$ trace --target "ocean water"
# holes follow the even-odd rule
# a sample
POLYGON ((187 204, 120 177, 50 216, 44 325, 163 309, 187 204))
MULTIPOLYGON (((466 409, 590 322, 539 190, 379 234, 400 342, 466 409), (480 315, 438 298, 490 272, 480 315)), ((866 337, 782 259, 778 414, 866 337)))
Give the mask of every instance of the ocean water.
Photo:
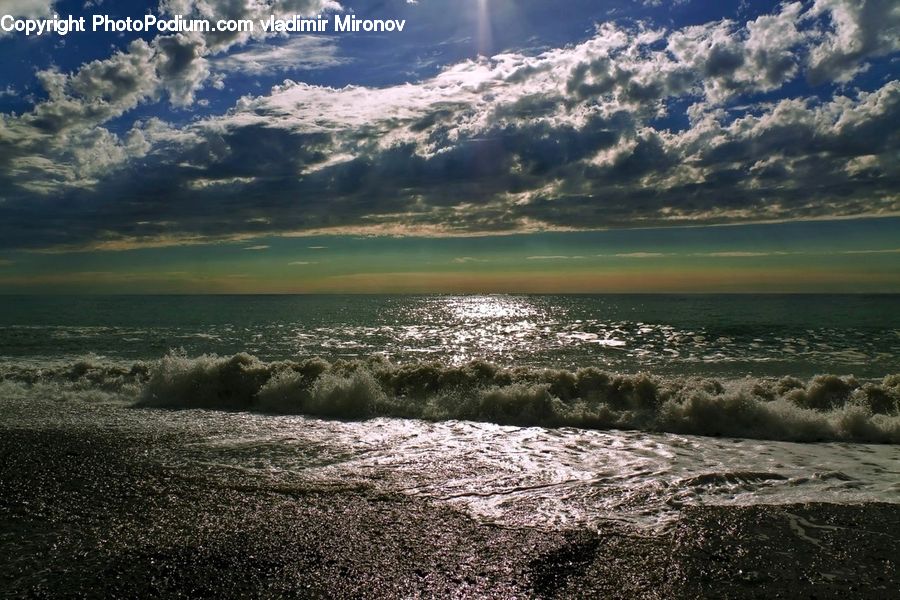
POLYGON ((266 361, 318 356, 327 359, 366 359, 379 356, 395 362, 430 361, 453 367, 481 359, 505 367, 599 368, 614 372, 717 376, 808 376, 828 373, 877 379, 900 370, 900 295, 766 295, 364 296, 95 296, 66 297, 0 296, 0 352, 3 360, 77 358, 90 353, 112 360, 154 360, 173 349, 183 349, 187 355, 248 353, 266 361))
POLYGON ((900 501, 900 296, 487 296, 316 296, 0 297, 0 418, 76 427, 79 420, 107 427, 172 433, 184 439, 179 451, 160 451, 157 460, 176 469, 266 474, 274 482, 300 482, 321 488, 351 482, 450 504, 486 521, 537 527, 588 526, 601 520, 619 520, 645 527, 666 526, 689 504, 900 501))

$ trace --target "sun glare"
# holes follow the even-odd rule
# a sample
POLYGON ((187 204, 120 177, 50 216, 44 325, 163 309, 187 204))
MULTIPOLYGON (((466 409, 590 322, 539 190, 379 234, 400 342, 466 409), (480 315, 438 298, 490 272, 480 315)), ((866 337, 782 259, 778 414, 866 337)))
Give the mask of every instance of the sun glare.
POLYGON ((477 48, 479 55, 490 56, 492 49, 492 31, 491 14, 489 4, 489 0, 476 0, 477 4, 477 48))

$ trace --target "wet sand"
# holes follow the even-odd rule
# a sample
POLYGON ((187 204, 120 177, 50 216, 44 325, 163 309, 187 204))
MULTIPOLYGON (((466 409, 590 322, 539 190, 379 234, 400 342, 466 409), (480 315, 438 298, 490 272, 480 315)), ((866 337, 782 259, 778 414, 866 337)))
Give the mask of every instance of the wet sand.
POLYGON ((601 523, 596 530, 552 531, 486 525, 442 504, 356 487, 323 489, 286 486, 242 473, 210 475, 161 466, 146 455, 150 446, 177 442, 165 435, 131 434, 96 427, 71 431, 46 424, 34 427, 7 420, 0 426, 0 597, 86 597, 258 597, 337 598, 367 597, 616 598, 891 598, 900 591, 900 506, 891 504, 759 506, 740 508, 688 508, 680 521, 663 533, 653 533, 614 523, 601 523))

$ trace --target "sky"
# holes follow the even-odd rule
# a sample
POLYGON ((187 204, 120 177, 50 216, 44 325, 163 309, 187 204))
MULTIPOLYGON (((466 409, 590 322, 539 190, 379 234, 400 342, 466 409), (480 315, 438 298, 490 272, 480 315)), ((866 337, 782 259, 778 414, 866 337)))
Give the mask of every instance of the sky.
POLYGON ((369 0, 163 0, 143 3, 106 0, 0 0, 0 14, 23 18, 105 15, 257 20, 253 32, 91 32, 38 36, 0 33, 0 293, 629 292, 900 292, 900 4, 892 0, 813 0, 800 2, 677 0, 369 0), (257 21, 275 17, 352 15, 362 19, 405 19, 403 32, 266 34, 257 21))

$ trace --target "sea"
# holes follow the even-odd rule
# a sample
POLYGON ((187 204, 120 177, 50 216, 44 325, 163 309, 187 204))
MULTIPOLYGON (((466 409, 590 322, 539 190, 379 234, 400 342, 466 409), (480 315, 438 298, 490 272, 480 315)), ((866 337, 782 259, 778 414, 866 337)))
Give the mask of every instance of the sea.
POLYGON ((352 483, 450 506, 480 521, 511 527, 590 528, 611 520, 649 531, 670 526, 689 505, 780 505, 813 501, 835 503, 900 502, 900 295, 411 295, 113 296, 0 296, 0 420, 8 428, 28 425, 77 430, 89 424, 111 430, 174 436, 180 444, 146 448, 147 456, 168 468, 214 476, 218 473, 327 490, 352 483))

